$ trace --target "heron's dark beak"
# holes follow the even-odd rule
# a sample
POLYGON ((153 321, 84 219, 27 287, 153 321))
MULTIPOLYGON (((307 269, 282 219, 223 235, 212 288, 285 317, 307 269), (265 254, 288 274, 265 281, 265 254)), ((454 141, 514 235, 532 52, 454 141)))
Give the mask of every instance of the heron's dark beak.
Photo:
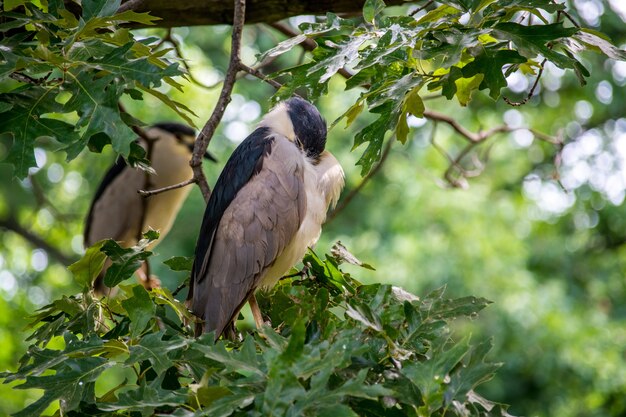
POLYGON ((210 153, 207 150, 204 155, 203 155, 205 159, 209 160, 213 162, 218 162, 216 158, 210 153))

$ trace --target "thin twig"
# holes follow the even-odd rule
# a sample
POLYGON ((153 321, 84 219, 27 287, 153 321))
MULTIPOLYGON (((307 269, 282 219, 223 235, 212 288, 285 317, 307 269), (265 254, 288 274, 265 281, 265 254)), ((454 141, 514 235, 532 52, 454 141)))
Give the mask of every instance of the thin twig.
POLYGON ((409 16, 413 16, 430 6, 430 5, 434 3, 434 0, 428 0, 423 6, 418 8, 410 13, 409 12, 409 16))
POLYGON ((522 100, 518 102, 514 102, 509 99, 505 96, 503 96, 503 100, 508 104, 515 107, 521 106, 527 103, 534 95, 536 89, 542 76, 545 66, 547 59, 544 59, 540 65, 540 69, 534 82, 529 92, 526 97, 522 100))
POLYGON ((557 12, 557 22, 560 21, 561 17, 561 16, 565 16, 576 28, 580 29, 581 27, 579 23, 566 11, 565 10, 561 10, 557 12))
POLYGON ((390 137, 381 156, 381 158, 377 165, 369 171, 367 175, 362 179, 358 186, 351 190, 341 201, 339 205, 327 216, 326 224, 330 223, 340 212, 344 210, 355 197, 363 188, 376 173, 381 169, 389 154, 393 143, 396 137, 390 137))
POLYGON ((0 229, 4 229, 9 230, 21 236, 34 246, 42 249, 48 253, 51 256, 59 261, 63 265, 67 266, 74 262, 75 260, 61 252, 61 251, 44 240, 44 239, 23 227, 13 216, 9 215, 8 217, 0 219, 0 229))
POLYGON ((269 84, 275 88, 278 89, 282 87, 282 84, 274 80, 269 78, 259 70, 255 68, 250 67, 240 62, 239 65, 239 69, 269 84))
POLYGON ((138 192, 141 196, 146 198, 151 196, 172 190, 180 188, 196 183, 196 178, 191 178, 187 180, 176 184, 175 184, 157 189, 151 190, 138 190, 138 192))
POLYGON ((513 129, 507 125, 500 125, 485 131, 480 131, 476 133, 470 131, 459 123, 456 119, 447 115, 431 110, 424 110, 424 117, 429 119, 443 122, 447 124, 467 140, 474 143, 479 143, 491 136, 498 133, 509 132, 516 129, 513 129))
POLYGON ((231 96, 237 74, 240 68, 240 53, 242 32, 245 19, 245 12, 246 4, 245 0, 234 0, 234 12, 230 60, 218 101, 209 119, 206 123, 196 139, 192 158, 190 164, 194 174, 194 178, 199 186, 206 202, 208 202, 211 192, 202 168, 202 159, 227 107, 231 100, 231 96))
POLYGON ((166 34, 157 45, 157 47, 165 42, 169 42, 173 47, 176 54, 180 59, 182 64, 186 71, 189 79, 191 81, 199 87, 211 90, 220 85, 221 81, 219 81, 211 85, 204 84, 194 76, 188 63, 186 59, 184 59, 181 46, 177 40, 172 36, 173 28, 169 28, 166 33, 166 34))
MULTIPOLYGON (((130 126, 134 133, 138 135, 141 138, 148 142, 152 141, 153 139, 147 135, 146 131, 142 128, 134 124, 130 126)), ((119 111, 126 114, 130 116, 130 113, 129 113, 121 102, 118 102, 118 107, 119 111)))

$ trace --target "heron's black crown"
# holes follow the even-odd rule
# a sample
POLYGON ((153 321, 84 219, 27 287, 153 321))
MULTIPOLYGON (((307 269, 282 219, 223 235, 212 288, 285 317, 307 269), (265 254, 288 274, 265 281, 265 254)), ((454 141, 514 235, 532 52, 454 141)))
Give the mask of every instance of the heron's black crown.
POLYGON ((178 123, 172 122, 161 122, 153 125, 153 127, 159 128, 172 134, 178 137, 183 136, 195 136, 195 130, 189 126, 178 123))
POLYGON ((302 144, 304 150, 309 157, 316 158, 324 151, 326 141, 327 131, 326 123, 316 107, 307 101, 298 97, 293 97, 285 102, 286 108, 293 126, 294 133, 302 144))

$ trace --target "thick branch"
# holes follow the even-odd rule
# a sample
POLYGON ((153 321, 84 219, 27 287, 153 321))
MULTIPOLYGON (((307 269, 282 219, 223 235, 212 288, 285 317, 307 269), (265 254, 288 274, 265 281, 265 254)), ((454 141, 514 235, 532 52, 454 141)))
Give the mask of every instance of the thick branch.
MULTIPOLYGON (((160 0, 128 0, 122 4, 119 11, 132 10, 139 12, 148 12, 163 19, 156 22, 156 27, 173 27, 222 24, 234 24, 235 9, 232 2, 221 0, 192 0, 182 1, 160 0)), ((249 23, 268 23, 299 15, 324 15, 328 12, 339 13, 360 13, 366 0, 249 0, 246 8, 245 21, 249 23)), ((402 0, 385 0, 386 5, 397 5, 406 3, 402 0)))
POLYGON ((225 77, 218 101, 209 119, 198 136, 195 143, 193 154, 190 164, 193 170, 194 178, 198 184, 205 200, 207 203, 211 192, 202 169, 202 159, 222 117, 228 104, 230 103, 232 91, 237 77, 237 73, 240 69, 240 59, 241 37, 245 20, 246 0, 234 0, 234 20, 232 32, 231 53, 229 64, 225 77))
POLYGON ((0 229, 4 229, 9 230, 21 236, 36 247, 44 250, 51 256, 58 260, 62 265, 68 266, 75 261, 37 235, 28 230, 19 224, 16 219, 12 217, 5 218, 0 219, 0 229))

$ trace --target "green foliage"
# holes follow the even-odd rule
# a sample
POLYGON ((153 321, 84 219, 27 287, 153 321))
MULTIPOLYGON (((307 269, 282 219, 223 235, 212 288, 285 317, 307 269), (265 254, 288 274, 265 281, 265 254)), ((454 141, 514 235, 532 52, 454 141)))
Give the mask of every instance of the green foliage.
MULTIPOLYGON (((462 346, 470 332, 477 349, 464 357, 477 372, 463 375, 468 384, 484 375, 480 349, 488 349, 490 336, 495 335, 492 357, 505 363, 491 382, 478 388, 484 397, 511 404, 514 414, 546 416, 624 416, 625 396, 626 291, 622 282, 626 260, 626 207, 620 198, 608 198, 605 191, 619 175, 623 145, 626 72, 623 66, 624 52, 612 45, 625 45, 624 16, 617 15, 618 1, 556 2, 549 0, 436 2, 414 16, 419 26, 428 21, 436 30, 422 41, 428 48, 412 50, 412 59, 434 76, 407 92, 394 133, 409 146, 393 146, 386 162, 341 215, 325 228, 320 248, 339 236, 358 254, 376 264, 377 273, 359 269, 358 277, 365 282, 393 283, 421 295, 446 283, 449 298, 478 293, 495 301, 490 313, 475 321, 449 320, 462 346), (492 81, 520 70, 528 90, 538 73, 540 60, 525 57, 541 45, 512 46, 511 58, 528 62, 496 68, 488 85, 479 67, 470 79, 466 67, 483 55, 468 56, 482 45, 497 46, 458 11, 471 9, 493 17, 491 30, 501 23, 538 26, 556 24, 552 15, 564 7, 574 19, 587 26, 552 49, 559 54, 574 53, 574 70, 561 71, 548 64, 532 98, 525 106, 512 108, 487 96, 499 88, 492 81), (442 123, 420 120, 425 103, 430 111, 441 111, 472 131, 484 131, 504 121, 513 126, 529 126, 564 139, 565 152, 557 154, 551 145, 513 133, 488 142, 488 170, 465 191, 441 190, 431 176, 445 171, 448 159, 428 143, 432 137, 454 157, 463 139, 442 123), (564 186, 573 207, 545 209, 564 186), (590 4, 605 13, 589 17, 590 4), (551 193, 537 197, 537 183, 551 193), (567 184, 568 171, 581 183, 567 184), (593 49, 601 54, 581 54, 593 49)), ((50 340, 46 347, 30 347, 26 358, 42 357, 41 366, 32 376, 53 376, 58 368, 72 381, 82 381, 60 364, 72 355, 63 339, 52 332, 72 334, 95 332, 103 340, 103 328, 88 328, 102 319, 135 345, 142 336, 158 334, 153 316, 160 315, 179 325, 190 316, 176 299, 133 287, 120 290, 120 300, 105 306, 61 295, 76 293, 99 269, 100 250, 73 270, 75 281, 52 252, 37 247, 9 229, 0 229, 0 368, 17 372, 18 358, 34 340, 50 340), (47 320, 29 343, 24 341, 25 318, 37 308, 57 299, 39 313, 47 320), (40 263, 42 254, 48 255, 44 271, 40 263)), ((65 114, 60 122, 43 116, 32 130, 40 168, 23 181, 5 181, 0 184, 0 222, 13 218, 73 261, 81 251, 83 216, 102 173, 113 159, 108 135, 96 134, 86 143, 93 152, 104 148, 104 156, 85 152, 67 165, 54 150, 68 146, 49 140, 48 129, 76 144, 75 154, 84 146, 73 129, 79 113, 65 114)), ((350 148, 356 132, 375 122, 381 113, 365 114, 372 106, 366 94, 379 69, 395 81, 396 55, 347 79, 347 92, 338 76, 302 89, 298 86, 326 73, 325 67, 310 76, 306 72, 345 42, 353 29, 338 20, 334 29, 313 37, 322 47, 301 67, 299 47, 262 69, 291 67, 292 78, 279 94, 312 92, 322 113, 331 120, 342 114, 351 129, 330 131, 328 145, 346 169, 348 188, 359 182, 350 148)), ((137 415, 153 413, 151 402, 182 415, 190 413, 178 407, 186 393, 158 382, 173 379, 167 374, 140 385, 131 366, 119 365, 130 357, 129 347, 118 344, 116 363, 97 377, 93 393, 121 414, 134 403, 137 415)), ((146 91, 141 84, 122 96, 125 107, 140 120, 155 122, 178 117, 171 109, 186 105, 206 121, 217 96, 183 80, 184 93, 167 85, 146 91)), ((174 30, 193 72, 217 78, 228 63, 229 32, 222 27, 193 27, 174 30)), ((272 88, 247 76, 238 81, 229 110, 236 115, 225 120, 210 146, 223 164, 235 145, 223 135, 236 125, 253 129, 249 104, 264 111, 272 88)), ((193 191, 174 227, 155 255, 164 258, 193 253, 199 218, 205 207, 199 192, 193 191)), ((0 386, 0 415, 21 410, 44 394, 39 388, 12 390, 23 378, 0 386)), ((178 377, 182 387, 198 384, 196 405, 229 395, 231 390, 216 383, 209 372, 194 382, 178 377)), ((246 53, 271 49, 278 35, 259 25, 245 26, 246 53)), ((187 271, 190 263, 180 256, 167 267, 152 258, 152 270, 168 288, 176 288, 186 277, 169 269, 187 271)), ((0 93, 14 95, 32 83, 1 71, 0 93)), ((0 26, 9 37, 34 17, 8 18, 0 26)), ((360 328, 374 333, 377 321, 354 307, 360 328)), ((362 413, 350 404, 340 403, 318 415, 362 413)), ((528 96, 511 83, 500 94, 517 100, 528 96)), ((0 66, 12 65, 11 54, 24 48, 1 49, 0 66)), ((13 135, 0 135, 0 160, 13 143, 13 135)), ((379 26, 376 1, 369 1, 367 20, 379 26)), ((163 28, 134 32, 134 37, 163 36, 163 28)), ((398 14, 429 2, 416 2, 401 9, 385 9, 382 14, 398 14)), ((169 329, 145 344, 159 346, 173 333, 169 329)), ((381 41, 376 33, 358 48, 357 54, 381 41)), ((210 184, 218 176, 219 165, 205 166, 210 184)), ((2 98, 0 124, 13 107, 2 98)), ((313 275, 326 276, 335 270, 331 262, 313 275)), ((423 384, 431 405, 440 395, 423 384)), ((232 401, 252 401, 242 413, 254 414, 255 398, 232 401)), ((7 165, 0 165, 0 178, 14 175, 7 165)), ((67 362, 68 367, 84 370, 88 362, 67 362)), ((68 415, 90 415, 89 405, 81 404, 81 410, 68 415)), ((502 35, 512 37, 517 33, 504 25, 502 35)), ((150 352, 138 348, 135 357, 149 357, 150 352)), ((114 346, 119 340, 115 333, 105 336, 114 346)), ((294 38, 285 50, 302 41, 305 35, 294 38)), ((25 2, 15 1, 2 4, 8 8, 25 2)), ((567 18, 561 28, 572 30, 567 18)), ((323 286, 342 287, 330 280, 323 286)), ((101 33, 121 29, 112 25, 101 33)), ((278 332, 296 328, 285 324, 278 332)), ((69 392, 64 401, 76 401, 69 392)), ((59 105, 69 98, 59 95, 59 105)))
MULTIPOLYGON (((304 258, 310 269, 306 279, 285 280, 270 293, 260 297, 260 305, 273 323, 236 341, 214 341, 213 333, 193 338, 193 320, 185 307, 163 288, 149 292, 139 285, 122 287, 123 296, 108 301, 95 299, 86 284, 82 295, 62 298, 45 307, 34 317, 32 343, 15 373, 2 373, 5 382, 22 381, 17 389, 39 388, 44 392, 39 399, 15 415, 21 417, 41 414, 52 402, 59 401, 58 415, 127 415, 132 412, 145 416, 174 413, 179 416, 278 415, 291 416, 353 416, 506 415, 506 407, 490 402, 476 393, 475 388, 492 377, 499 365, 484 361, 492 343, 471 344, 467 337, 457 340, 450 330, 450 324, 464 317, 474 317, 490 302, 481 298, 446 299, 442 287, 421 299, 391 285, 362 285, 338 268, 342 259, 329 256, 323 261, 311 252, 304 258), (116 385, 110 386, 111 375, 127 375, 116 385)), ((110 259, 125 280, 134 274, 125 257, 109 250, 110 259)), ((95 255, 88 251, 78 265, 91 263, 95 255)), ((94 245, 105 253, 113 242, 104 241, 94 245)), ((341 245, 335 252, 355 260, 341 245)), ((149 255, 141 244, 132 251, 149 255)))
MULTIPOLYGON (((140 123, 120 110, 118 101, 125 93, 136 99, 141 99, 143 91, 158 94, 154 89, 164 81, 177 88, 181 86, 171 78, 182 74, 177 63, 171 63, 163 57, 165 50, 155 51, 156 38, 137 40, 130 30, 121 26, 125 23, 153 24, 156 19, 146 13, 125 12, 116 14, 120 1, 93 1, 82 1, 82 15, 78 16, 67 10, 62 1, 5 3, 0 19, 3 23, 0 27, 0 83, 2 90, 0 97, 0 133, 12 142, 6 161, 15 167, 14 175, 23 179, 28 173, 28 169, 35 166, 34 147, 41 139, 53 140, 49 148, 65 150, 68 161, 74 158, 88 145, 93 151, 100 151, 105 144, 110 143, 115 151, 133 160, 142 160, 143 152, 139 147, 130 147, 136 136, 130 126, 140 123)), ((172 106, 182 115, 186 108, 169 100, 166 104, 172 106)))
MULTIPOLYGON (((403 14, 393 15, 386 10, 383 0, 368 0, 364 6, 362 18, 344 19, 329 12, 321 23, 304 23, 299 25, 305 36, 315 40, 318 46, 312 53, 312 61, 278 73, 274 76, 288 75, 288 82, 275 94, 275 99, 284 99, 300 88, 305 89, 309 97, 314 99, 326 93, 330 78, 344 67, 352 69, 353 74, 346 84, 346 90, 361 86, 364 90, 358 99, 335 123, 346 116, 348 126, 366 106, 379 117, 356 135, 353 149, 368 144, 357 164, 362 167, 361 175, 365 175, 379 158, 386 132, 392 131, 403 144, 407 140, 408 128, 406 119, 408 115, 423 117, 423 108, 419 92, 436 91, 450 100, 456 95, 460 105, 467 105, 475 91, 487 89, 491 98, 497 101, 507 84, 506 75, 540 66, 541 58, 561 68, 575 71, 581 83, 590 75, 577 56, 582 51, 593 50, 615 59, 625 60, 626 54, 601 37, 562 20, 565 6, 548 0, 532 1, 443 1, 418 19, 403 14)), ((266 52, 263 57, 281 55, 305 40, 304 35, 283 42, 266 52)))

